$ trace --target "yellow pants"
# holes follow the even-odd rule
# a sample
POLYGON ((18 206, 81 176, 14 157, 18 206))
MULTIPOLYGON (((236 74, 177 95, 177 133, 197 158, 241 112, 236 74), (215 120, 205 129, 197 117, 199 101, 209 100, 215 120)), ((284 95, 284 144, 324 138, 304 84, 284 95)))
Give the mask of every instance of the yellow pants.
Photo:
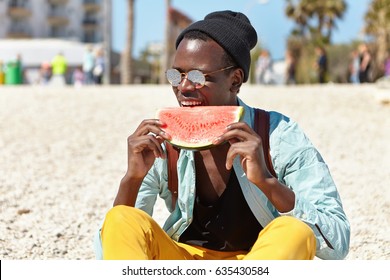
POLYGON ((250 251, 223 252, 207 249, 202 247, 189 245, 173 241, 157 223, 147 214, 141 210, 132 207, 122 206, 116 206, 107 213, 103 226, 101 235, 103 248, 103 259, 131 260, 271 260, 302 259, 306 260, 314 258, 316 249, 316 242, 314 234, 310 227, 303 222, 293 217, 287 216, 278 217, 266 226, 260 233, 256 242, 250 251))

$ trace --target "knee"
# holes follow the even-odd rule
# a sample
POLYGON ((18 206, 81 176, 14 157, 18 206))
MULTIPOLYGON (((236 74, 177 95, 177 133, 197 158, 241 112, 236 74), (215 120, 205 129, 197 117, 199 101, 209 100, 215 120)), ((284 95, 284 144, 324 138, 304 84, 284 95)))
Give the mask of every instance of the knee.
POLYGON ((133 207, 122 205, 118 205, 116 206, 115 206, 107 212, 105 219, 105 223, 116 224, 131 223, 134 225, 139 224, 140 219, 141 220, 149 219, 149 215, 143 211, 139 209, 133 207))
POLYGON ((311 228, 305 223, 297 218, 290 216, 282 216, 275 219, 289 227, 291 230, 296 231, 300 231, 304 232, 307 231, 312 232, 311 228))
POLYGON ((300 220, 294 217, 288 216, 282 216, 273 220, 270 225, 274 230, 279 232, 290 245, 289 258, 294 259, 313 259, 315 255, 316 251, 316 240, 315 235, 313 231, 307 224, 300 220))
POLYGON ((308 248, 314 255, 316 250, 316 240, 315 235, 312 229, 304 222, 294 217, 288 216, 282 216, 275 219, 276 222, 283 227, 284 227, 287 233, 296 243, 308 248))
POLYGON ((300 220, 294 217, 290 216, 282 216, 273 220, 278 228, 278 226, 285 228, 291 235, 298 235, 302 237, 303 238, 315 239, 314 233, 313 231, 307 224, 300 220))
POLYGON ((117 205, 119 206, 115 206, 112 208, 107 212, 105 220, 107 221, 108 220, 113 222, 122 220, 125 216, 129 215, 129 212, 132 212, 132 207, 130 207, 122 205, 117 205))

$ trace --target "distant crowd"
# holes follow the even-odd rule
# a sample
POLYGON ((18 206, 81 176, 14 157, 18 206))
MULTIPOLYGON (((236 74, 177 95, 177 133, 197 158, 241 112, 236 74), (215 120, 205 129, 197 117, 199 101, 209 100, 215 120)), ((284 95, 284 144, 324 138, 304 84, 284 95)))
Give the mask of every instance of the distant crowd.
MULTIPOLYGON (((59 86, 69 84, 79 87, 86 85, 102 85, 106 68, 104 54, 104 50, 101 48, 94 49, 92 45, 86 47, 82 60, 82 64, 76 67, 69 68, 67 60, 61 51, 49 61, 42 61, 39 71, 35 71, 37 74, 27 78, 24 69, 21 54, 17 55, 15 60, 5 63, 0 60, 0 86, 4 84, 9 84, 13 85, 22 84, 54 85, 59 86)), ((262 49, 258 55, 254 63, 254 83, 266 85, 277 84, 283 84, 290 85, 297 84, 298 60, 289 49, 286 52, 283 65, 284 69, 274 69, 275 66, 270 51, 266 49, 262 49)), ((373 62, 373 57, 366 43, 362 43, 350 53, 347 82, 355 84, 360 84, 373 82, 372 74, 373 62)), ((319 46, 315 48, 315 61, 311 67, 315 82, 322 84, 330 81, 329 59, 325 48, 319 46)), ((380 67, 381 74, 390 79, 390 50, 380 67)))
MULTIPOLYGON (((348 83, 360 84, 373 82, 372 73, 373 57, 369 50, 367 44, 363 43, 351 52, 348 68, 348 83)), ((270 53, 267 49, 263 49, 260 53, 255 63, 255 84, 274 84, 278 83, 276 78, 277 74, 274 68, 274 64, 270 53)), ((312 67, 315 77, 316 82, 321 84, 329 82, 329 62, 328 55, 324 47, 317 46, 315 49, 315 61, 312 67)), ((288 49, 285 54, 283 80, 282 83, 289 85, 297 83, 297 60, 288 49)), ((380 67, 384 77, 390 77, 390 52, 388 52, 387 56, 380 67)))
POLYGON ((77 87, 85 85, 101 85, 103 82, 104 73, 106 69, 105 64, 104 52, 102 48, 95 49, 91 46, 88 46, 83 56, 82 64, 76 67, 69 68, 67 59, 63 53, 59 52, 49 61, 43 61, 40 66, 40 68, 33 77, 27 77, 22 61, 22 58, 20 54, 17 55, 15 60, 4 63, 0 60, 0 86, 4 84, 12 85, 27 84, 32 84, 62 86, 69 84, 73 85, 77 87))

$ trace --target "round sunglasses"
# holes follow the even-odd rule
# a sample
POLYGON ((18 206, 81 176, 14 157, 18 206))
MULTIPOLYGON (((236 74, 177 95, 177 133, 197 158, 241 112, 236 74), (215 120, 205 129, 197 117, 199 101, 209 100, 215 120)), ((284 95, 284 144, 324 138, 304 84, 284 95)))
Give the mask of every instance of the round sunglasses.
POLYGON ((195 88, 198 89, 202 88, 205 85, 206 81, 206 76, 233 68, 235 66, 229 66, 218 70, 207 73, 203 73, 202 71, 198 70, 190 70, 190 71, 186 73, 182 73, 178 70, 173 68, 166 71, 166 77, 168 81, 172 86, 177 87, 183 80, 185 78, 194 84, 195 88))

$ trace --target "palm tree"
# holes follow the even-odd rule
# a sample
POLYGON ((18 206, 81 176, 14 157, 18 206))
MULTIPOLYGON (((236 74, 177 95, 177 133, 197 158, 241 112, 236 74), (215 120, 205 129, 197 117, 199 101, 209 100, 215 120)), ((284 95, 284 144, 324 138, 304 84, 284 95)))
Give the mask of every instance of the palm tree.
POLYGON ((375 42, 377 50, 376 59, 376 63, 379 67, 383 62, 386 56, 386 52, 390 47, 390 0, 373 0, 370 5, 368 10, 365 16, 365 31, 366 33, 376 38, 375 42))
POLYGON ((160 84, 164 84, 166 83, 165 74, 165 70, 169 68, 170 61, 169 59, 170 55, 170 51, 169 49, 171 42, 170 43, 171 37, 170 14, 171 2, 171 0, 165 0, 166 17, 165 24, 165 36, 164 41, 165 39, 164 45, 164 49, 162 54, 162 58, 160 70, 160 75, 159 82, 160 84))
POLYGON ((336 27, 335 20, 337 19, 341 19, 343 15, 347 8, 346 2, 343 0, 330 0, 322 1, 312 0, 309 2, 315 2, 314 8, 311 12, 313 17, 317 17, 318 21, 317 32, 320 35, 324 38, 326 42, 330 43, 331 41, 332 30, 336 27))
POLYGON ((293 34, 298 36, 305 37, 307 28, 308 28, 308 21, 309 17, 303 5, 299 1, 295 0, 286 0, 287 2, 285 10, 286 15, 294 21, 295 21, 298 27, 297 28, 293 30, 293 34))
POLYGON ((346 2, 343 0, 320 0, 322 1, 314 0, 287 0, 286 11, 285 9, 286 15, 294 20, 300 28, 300 35, 305 36, 307 28, 310 32, 311 40, 327 44, 331 42, 332 30, 336 27, 335 20, 337 19, 341 19, 347 8, 346 2), (314 26, 313 19, 316 19, 317 26, 314 26))
POLYGON ((127 18, 127 29, 126 44, 121 56, 121 84, 131 84, 133 81, 133 64, 132 53, 133 49, 134 25, 134 4, 135 0, 127 0, 128 7, 127 8, 128 13, 127 18))
POLYGON ((314 50, 317 45, 324 47, 331 43, 332 32, 336 26, 335 21, 341 18, 346 10, 347 6, 344 0, 286 0, 285 14, 296 23, 296 27, 292 32, 292 36, 288 39, 287 46, 297 62, 297 79, 299 83, 305 83, 312 82, 311 74, 313 69, 312 66, 315 60, 314 50))

